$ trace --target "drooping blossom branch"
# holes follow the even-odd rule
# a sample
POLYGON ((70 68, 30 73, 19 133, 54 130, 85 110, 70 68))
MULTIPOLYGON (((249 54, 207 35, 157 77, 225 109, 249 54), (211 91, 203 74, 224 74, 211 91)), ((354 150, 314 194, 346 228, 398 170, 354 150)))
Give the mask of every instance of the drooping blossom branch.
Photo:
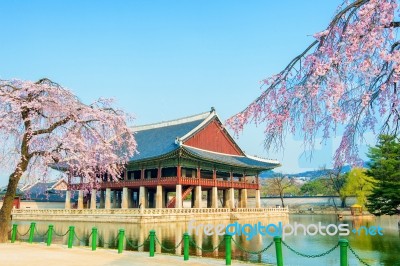
POLYGON ((336 167, 345 163, 362 164, 358 150, 366 132, 379 130, 383 133, 397 134, 399 129, 399 94, 397 88, 400 77, 400 44, 396 34, 399 26, 396 15, 398 5, 395 0, 358 0, 347 1, 338 8, 337 12, 326 29, 314 35, 316 40, 294 59, 279 73, 261 82, 262 94, 241 112, 228 119, 226 123, 237 135, 247 123, 265 124, 265 148, 282 148, 284 137, 287 133, 302 134, 305 150, 313 150, 317 138, 328 139, 334 134, 343 133, 340 144, 335 153, 334 158, 336 167))

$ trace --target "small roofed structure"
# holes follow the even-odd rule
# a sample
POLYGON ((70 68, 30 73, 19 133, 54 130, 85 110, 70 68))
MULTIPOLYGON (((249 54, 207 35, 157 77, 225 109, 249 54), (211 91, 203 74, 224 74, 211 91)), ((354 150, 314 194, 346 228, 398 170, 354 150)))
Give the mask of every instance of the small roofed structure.
POLYGON ((24 198, 27 200, 31 200, 41 202, 60 202, 64 201, 68 185, 65 179, 62 178, 55 181, 45 182, 41 182, 39 181, 33 184, 25 186, 21 188, 24 194, 24 198))
MULTIPOLYGON (((170 121, 141 126, 131 127, 138 145, 137 148, 139 153, 132 157, 126 167, 126 171, 119 182, 104 182, 100 184, 100 208, 182 208, 183 199, 191 195, 191 208, 198 208, 207 207, 212 208, 224 207, 228 208, 247 207, 247 189, 255 190, 256 202, 256 207, 260 207, 260 187, 258 176, 262 171, 268 170, 281 166, 278 161, 246 155, 226 130, 212 107, 211 111, 170 121), (203 207, 202 198, 203 192, 207 194, 207 205, 203 207), (235 189, 239 192, 239 198, 236 204, 234 197, 235 189)), ((96 208, 96 191, 93 189, 91 208, 96 208)), ((68 190, 78 190, 85 187, 79 184, 70 185, 68 190)), ((78 203, 78 208, 83 208, 82 199, 78 203)), ((66 208, 70 207, 67 196, 66 203, 66 208)), ((82 190, 79 197, 83 197, 82 190)))
POLYGON ((355 204, 350 207, 351 213, 351 215, 356 216, 364 215, 363 214, 363 208, 362 206, 358 204, 355 204))
MULTIPOLYGON (((13 202, 13 208, 20 209, 21 201, 22 198, 24 194, 19 187, 18 189, 17 187, 13 202)), ((3 201, 4 198, 7 190, 7 186, 0 188, 0 201, 3 201)))

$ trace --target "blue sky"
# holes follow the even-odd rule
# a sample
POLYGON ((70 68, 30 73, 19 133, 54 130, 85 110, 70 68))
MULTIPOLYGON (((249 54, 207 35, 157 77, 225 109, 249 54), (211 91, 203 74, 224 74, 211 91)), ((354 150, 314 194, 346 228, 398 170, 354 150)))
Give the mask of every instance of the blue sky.
MULTIPOLYGON (((31 80, 47 77, 69 88, 87 104, 99 97, 111 97, 116 99, 118 106, 136 116, 136 124, 143 124, 172 119, 208 111, 213 106, 223 121, 240 111, 260 94, 259 81, 281 70, 291 58, 300 52, 313 40, 312 34, 326 28, 340 1, 222 1, 201 0, 182 1, 42 1, 0 1, 0 8, 0 78, 5 79, 15 78, 31 80)), ((301 142, 292 137, 288 137, 284 153, 267 152, 263 146, 263 127, 250 126, 239 136, 238 143, 248 153, 281 160, 283 166, 279 171, 296 172, 329 165, 336 141, 328 142, 326 146, 318 148, 312 161, 307 161, 301 154, 301 142)))

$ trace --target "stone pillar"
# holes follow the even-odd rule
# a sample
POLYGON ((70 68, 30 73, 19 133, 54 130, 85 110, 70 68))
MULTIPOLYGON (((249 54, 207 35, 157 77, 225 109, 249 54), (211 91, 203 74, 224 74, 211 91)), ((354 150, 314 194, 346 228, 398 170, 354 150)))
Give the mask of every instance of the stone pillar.
POLYGON ((143 209, 147 207, 147 190, 144 186, 140 186, 139 191, 139 203, 140 209, 143 209))
POLYGON ((100 193, 100 205, 99 207, 101 208, 105 208, 105 194, 104 190, 101 190, 100 193))
POLYGON ((224 207, 227 208, 233 209, 235 207, 234 204, 234 188, 230 188, 226 190, 225 189, 224 200, 225 204, 224 207))
POLYGON ((239 197, 240 195, 239 202, 239 207, 242 208, 247 208, 247 189, 240 189, 239 192, 239 197))
POLYGON ((83 209, 84 205, 83 204, 83 190, 79 190, 78 199, 78 207, 76 208, 80 209, 83 209))
POLYGON ((161 185, 157 185, 156 198, 156 206, 154 207, 158 208, 162 208, 166 205, 163 205, 163 187, 161 185))
POLYGON ((65 204, 65 209, 71 209, 71 191, 69 190, 66 191, 65 204))
POLYGON ((211 208, 218 208, 218 188, 216 187, 212 187, 212 193, 211 200, 212 198, 211 208))
POLYGON ((260 208, 261 206, 260 194, 260 190, 255 190, 255 206, 256 208, 260 208))
POLYGON ((106 188, 105 203, 105 209, 111 209, 111 190, 110 188, 106 188))
POLYGON ((97 193, 96 189, 92 189, 91 194, 90 209, 96 209, 96 193, 97 193))
POLYGON ((180 185, 176 185, 176 195, 175 208, 182 208, 182 186, 180 185))
POLYGON ((194 200, 195 200, 194 203, 194 208, 202 208, 202 190, 201 186, 197 186, 195 187, 194 200))
POLYGON ((128 188, 124 187, 123 186, 122 195, 121 209, 127 209, 128 207, 128 188))

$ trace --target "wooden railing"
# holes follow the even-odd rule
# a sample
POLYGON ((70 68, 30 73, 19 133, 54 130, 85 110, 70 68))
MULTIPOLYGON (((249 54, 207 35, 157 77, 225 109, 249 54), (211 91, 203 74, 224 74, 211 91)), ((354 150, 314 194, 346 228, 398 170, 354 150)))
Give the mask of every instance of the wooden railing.
MULTIPOLYGON (((195 178, 181 177, 178 182, 178 177, 163 177, 159 178, 140 179, 130 180, 123 180, 116 182, 105 182, 100 184, 101 189, 110 188, 120 188, 124 187, 133 188, 137 188, 141 186, 154 187, 158 185, 169 186, 174 186, 178 184, 185 185, 195 186, 210 187, 229 188, 244 189, 242 188, 251 189, 259 189, 260 185, 256 183, 251 183, 236 181, 215 180, 211 179, 199 178, 195 178)), ((79 184, 70 185, 70 189, 76 190, 80 189, 81 185, 79 184)))

